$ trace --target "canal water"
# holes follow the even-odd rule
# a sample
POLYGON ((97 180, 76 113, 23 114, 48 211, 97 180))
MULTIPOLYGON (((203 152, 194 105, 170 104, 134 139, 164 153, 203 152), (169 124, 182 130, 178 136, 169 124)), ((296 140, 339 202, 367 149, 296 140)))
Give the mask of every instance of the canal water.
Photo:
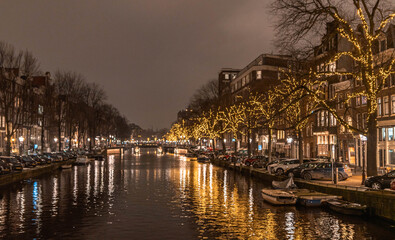
POLYGON ((110 156, 104 161, 94 161, 86 166, 76 166, 71 169, 58 171, 44 176, 0 189, 0 238, 5 239, 190 239, 378 239, 395 239, 394 227, 386 223, 362 218, 342 216, 319 208, 289 207, 276 207, 263 202, 260 191, 265 185, 258 181, 209 164, 202 164, 181 156, 169 155, 157 155, 155 149, 143 151, 139 156, 127 154, 122 158, 110 156))

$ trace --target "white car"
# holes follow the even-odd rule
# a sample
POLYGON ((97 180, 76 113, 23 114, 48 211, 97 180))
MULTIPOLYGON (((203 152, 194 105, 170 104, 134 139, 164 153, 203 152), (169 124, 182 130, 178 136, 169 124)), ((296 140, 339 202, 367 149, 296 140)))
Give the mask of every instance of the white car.
POLYGON ((281 175, 289 169, 299 166, 300 164, 298 159, 289 159, 281 161, 279 163, 271 165, 270 168, 269 172, 272 173, 274 173, 278 175, 281 175))

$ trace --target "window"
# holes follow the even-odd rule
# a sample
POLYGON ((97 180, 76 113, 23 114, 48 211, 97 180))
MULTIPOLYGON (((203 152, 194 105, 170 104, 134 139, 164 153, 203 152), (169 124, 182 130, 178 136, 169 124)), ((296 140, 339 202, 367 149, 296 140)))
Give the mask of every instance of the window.
POLYGON ((38 110, 38 114, 43 114, 44 109, 42 105, 39 105, 38 110))
POLYGON ((225 73, 227 74, 224 74, 224 77, 227 81, 229 78, 229 74, 225 73))
POLYGON ((379 135, 378 138, 379 136, 379 141, 382 141, 383 139, 382 133, 383 133, 381 128, 378 128, 379 132, 378 130, 379 134, 379 135))
POLYGON ((322 111, 320 112, 321 118, 320 117, 321 120, 320 126, 321 124, 321 126, 325 126, 325 115, 324 111, 322 111))
POLYGON ((380 116, 382 115, 382 109, 381 98, 378 98, 377 101, 377 115, 380 116))
POLYGON ((389 115, 390 113, 389 106, 390 108, 389 101, 389 97, 387 96, 386 95, 383 99, 384 109, 384 113, 385 115, 389 115))
POLYGON ((391 96, 391 113, 394 114, 395 114, 395 95, 391 96))
POLYGON ((392 74, 390 77, 391 86, 395 86, 395 74, 392 74))
POLYGON ((341 94, 339 94, 338 99, 338 107, 339 109, 343 109, 344 108, 343 95, 341 94))
POLYGON ((330 62, 328 67, 329 69, 328 68, 329 72, 335 72, 336 70, 336 63, 335 62, 331 62, 331 64, 330 62))
POLYGON ((389 88, 390 86, 390 77, 389 77, 385 79, 384 84, 384 88, 389 88))
POLYGON ((262 79, 262 71, 256 71, 256 79, 262 79))
POLYGON ((358 113, 356 116, 356 126, 357 128, 361 128, 362 124, 361 113, 358 113))
POLYGON ((382 128, 382 140, 385 141, 386 139, 386 128, 382 128))
POLYGON ((394 128, 393 127, 389 127, 391 128, 388 128, 388 141, 390 141, 394 139, 393 137, 394 131, 393 133, 394 128))
POLYGON ((367 100, 366 96, 361 96, 361 101, 362 105, 366 105, 367 104, 367 100))
MULTIPOLYGON (((347 124, 350 126, 354 125, 352 124, 352 120, 351 116, 347 116, 347 124)), ((347 129, 347 131, 348 131, 348 130, 347 129)))
POLYGON ((356 106, 360 106, 361 104, 361 100, 360 96, 357 96, 356 99, 356 106))

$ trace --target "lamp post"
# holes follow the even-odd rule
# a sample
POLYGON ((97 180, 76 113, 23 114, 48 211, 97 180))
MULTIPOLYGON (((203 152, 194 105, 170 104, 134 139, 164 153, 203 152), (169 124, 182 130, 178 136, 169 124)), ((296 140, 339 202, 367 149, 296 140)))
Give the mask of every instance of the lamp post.
POLYGON ((55 143, 55 150, 57 146, 58 138, 57 137, 53 137, 55 138, 53 139, 55 143))
POLYGON ((19 151, 21 155, 23 150, 23 145, 24 137, 22 136, 19 137, 20 146, 20 150, 19 151))

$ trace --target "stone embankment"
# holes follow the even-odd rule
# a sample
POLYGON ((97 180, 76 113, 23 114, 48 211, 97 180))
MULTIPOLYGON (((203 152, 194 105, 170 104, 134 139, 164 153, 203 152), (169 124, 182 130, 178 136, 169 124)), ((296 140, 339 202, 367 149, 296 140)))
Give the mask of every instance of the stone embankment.
MULTIPOLYGON (((294 179, 295 182, 299 188, 311 189, 316 191, 339 196, 348 201, 362 204, 368 206, 369 210, 368 212, 370 216, 376 216, 383 219, 395 222, 395 195, 393 192, 385 191, 372 191, 365 188, 333 184, 329 182, 324 184, 313 181, 307 181, 300 179, 294 179)), ((212 164, 239 172, 242 174, 250 176, 264 181, 270 183, 274 180, 284 180, 286 176, 274 176, 260 169, 255 169, 251 167, 243 166, 237 166, 226 161, 217 160, 213 160, 212 164)))
POLYGON ((53 163, 49 165, 38 166, 34 168, 24 168, 22 172, 14 172, 9 174, 1 175, 0 176, 0 187, 2 187, 12 183, 16 183, 19 182, 33 178, 39 177, 40 175, 47 174, 53 172, 58 171, 62 165, 67 165, 71 164, 76 160, 69 160, 60 162, 56 163, 53 163))

